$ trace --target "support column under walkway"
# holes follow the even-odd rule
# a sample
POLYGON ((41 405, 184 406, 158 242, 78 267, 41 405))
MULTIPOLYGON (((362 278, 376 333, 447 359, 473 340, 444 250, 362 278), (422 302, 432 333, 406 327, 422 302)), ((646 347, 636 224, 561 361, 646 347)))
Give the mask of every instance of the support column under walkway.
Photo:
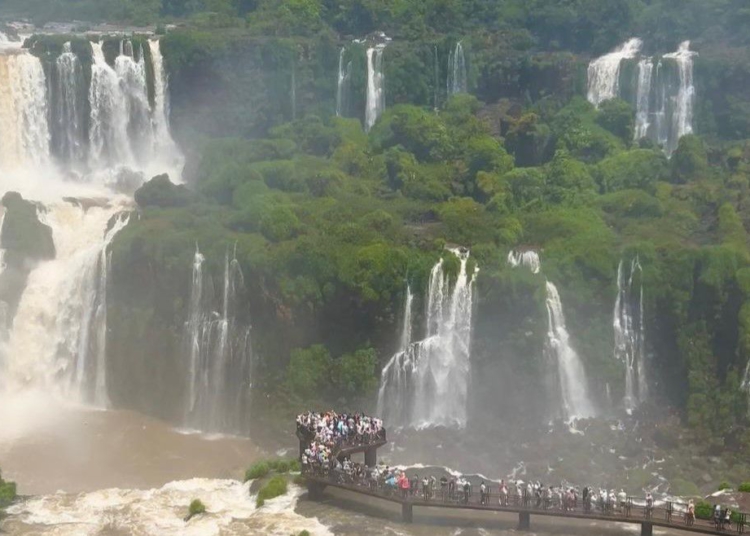
POLYGON ((411 503, 407 502, 402 502, 402 521, 405 523, 413 523, 413 507, 411 503))
POLYGON ((530 512, 519 512, 519 519, 518 530, 530 530, 530 512))
POLYGON ((652 523, 644 522, 641 525, 641 536, 653 536, 653 527, 652 523))

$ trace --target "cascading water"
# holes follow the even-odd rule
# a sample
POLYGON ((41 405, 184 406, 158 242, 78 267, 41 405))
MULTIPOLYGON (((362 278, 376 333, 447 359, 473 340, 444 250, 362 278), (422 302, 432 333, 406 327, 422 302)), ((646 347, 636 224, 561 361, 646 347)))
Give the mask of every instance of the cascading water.
POLYGON ((47 118, 48 114, 46 79, 42 65, 38 58, 26 53, 14 50, 13 53, 0 55, 0 107, 0 128, 2 135, 0 142, 0 166, 6 170, 18 169, 27 165, 45 165, 49 159, 49 141, 50 137, 47 118))
POLYGON ((237 318, 236 309, 238 305, 237 294, 244 284, 242 272, 236 258, 225 257, 223 281, 222 312, 205 312, 206 297, 203 292, 204 277, 203 268, 204 258, 196 247, 192 268, 192 283, 189 314, 185 329, 189 372, 188 387, 188 405, 186 411, 185 424, 189 427, 203 431, 220 432, 247 432, 252 374, 252 352, 249 326, 242 325, 237 318))
MULTIPOLYGON (((546 307, 548 319, 548 328, 545 352, 551 362, 556 364, 556 375, 558 379, 560 399, 553 409, 554 414, 562 415, 567 419, 583 418, 594 416, 596 412, 588 394, 588 387, 584 368, 580 358, 571 343, 570 338, 566 325, 559 293, 555 285, 547 280, 545 284, 546 292, 546 307)), ((507 262, 511 267, 524 267, 528 269, 534 274, 538 274, 542 268, 538 253, 532 250, 522 251, 511 250, 508 255, 507 262)))
MULTIPOLYGON (((163 132, 158 139, 169 139, 166 88, 155 81, 155 109, 149 106, 145 82, 145 56, 141 50, 137 61, 126 43, 117 66, 122 76, 105 61, 101 42, 92 42, 91 81, 82 76, 81 62, 68 44, 52 62, 49 84, 39 59, 17 45, 0 48, 0 170, 0 185, 3 191, 17 190, 27 199, 38 202, 38 218, 52 230, 55 258, 35 264, 25 263, 28 271, 13 317, 6 320, 9 327, 0 362, 0 406, 21 408, 18 399, 53 400, 51 408, 58 406, 60 401, 77 401, 104 407, 108 404, 106 339, 107 335, 107 281, 111 259, 109 246, 117 233, 126 225, 132 199, 112 192, 107 175, 127 166, 137 173, 170 173, 179 180, 179 167, 144 150, 136 163, 130 147, 138 147, 136 139, 152 145, 152 132, 163 132), (85 117, 87 96, 90 104, 90 122, 85 117), (58 166, 50 166, 51 152, 56 158, 58 166), (76 175, 82 180, 69 180, 76 175)), ((163 73, 156 64, 153 73, 163 73)), ((172 156, 180 154, 175 146, 172 156)))
POLYGON ((336 114, 338 117, 342 117, 348 112, 349 100, 349 89, 352 65, 351 61, 347 62, 345 60, 346 48, 342 47, 339 54, 338 72, 336 102, 336 114))
POLYGON ((447 90, 449 96, 454 94, 467 92, 467 75, 465 57, 463 47, 461 41, 458 41, 454 49, 449 53, 448 67, 447 90))
POLYGON ((133 165, 133 160, 128 131, 129 116, 128 101, 121 86, 118 73, 106 62, 101 43, 92 42, 93 58, 89 98, 91 112, 89 136, 89 157, 91 167, 95 169, 112 165, 133 165))
POLYGON ((626 274, 626 265, 622 259, 619 264, 617 281, 618 290, 613 317, 614 337, 615 342, 614 351, 615 358, 623 362, 625 366, 625 395, 624 402, 626 409, 631 410, 645 400, 648 386, 645 363, 643 301, 642 269, 637 255, 629 264, 629 268, 626 274))
POLYGON ((676 52, 664 55, 664 59, 674 60, 677 64, 679 76, 679 88, 674 100, 674 107, 672 117, 672 125, 673 135, 670 141, 672 142, 666 151, 670 154, 676 149, 679 139, 683 136, 692 133, 692 125, 695 90, 693 79, 693 57, 697 54, 689 49, 691 41, 683 41, 676 52))
POLYGON ((546 349, 549 356, 557 363, 561 395, 561 408, 556 408, 566 419, 585 418, 595 416, 595 411, 588 394, 588 386, 584 368, 580 358, 571 343, 569 334, 567 330, 561 301, 557 287, 547 280, 546 285, 546 305, 549 324, 546 349))
MULTIPOLYGON (((469 384, 473 298, 473 285, 478 268, 470 272, 468 267, 469 255, 468 250, 450 250, 460 260, 460 268, 455 282, 452 287, 443 258, 431 270, 428 288, 426 315, 426 336, 423 340, 409 344, 406 348, 396 353, 382 371, 378 403, 378 412, 383 418, 397 426, 423 427, 434 426, 462 427, 466 426, 468 389, 469 384)), ((410 339, 405 334, 410 331, 411 317, 411 313, 405 315, 402 343, 410 339)), ((406 304, 410 306, 409 294, 406 304)))
POLYGON ((383 72, 383 52, 385 48, 385 44, 379 44, 367 49, 367 71, 368 75, 367 82, 366 108, 365 115, 365 128, 368 132, 385 109, 384 75, 383 72))
POLYGON ((588 69, 588 89, 587 96, 589 101, 597 107, 603 102, 618 96, 621 65, 624 60, 636 57, 640 51, 643 42, 637 38, 633 38, 628 41, 613 51, 590 62, 588 69))
POLYGON ((149 44, 153 70, 154 88, 153 131, 153 135, 155 144, 154 153, 155 158, 172 166, 180 168, 182 161, 182 156, 173 139, 171 134, 169 117, 170 113, 168 77, 164 68, 164 63, 159 39, 150 39, 149 44))
POLYGON ((653 66, 652 58, 648 57, 639 61, 638 66, 638 78, 636 96, 636 113, 634 135, 634 139, 637 140, 646 137, 648 133, 650 125, 650 106, 653 66))
POLYGON ((518 267, 520 266, 528 268, 533 274, 539 274, 541 267, 541 262, 538 253, 532 250, 521 251, 511 250, 508 255, 507 259, 507 263, 513 267, 518 267))
POLYGON ((57 91, 56 100, 53 104, 55 108, 53 115, 54 125, 52 132, 52 138, 55 154, 64 162, 74 165, 82 162, 84 154, 82 104, 79 100, 79 88, 83 82, 83 73, 79 59, 72 51, 70 42, 64 44, 62 53, 55 62, 57 91))

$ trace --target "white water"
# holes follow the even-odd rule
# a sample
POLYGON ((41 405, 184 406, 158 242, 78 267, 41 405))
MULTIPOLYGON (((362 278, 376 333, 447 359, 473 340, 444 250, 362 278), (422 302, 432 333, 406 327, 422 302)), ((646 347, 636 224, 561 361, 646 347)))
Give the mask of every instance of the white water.
POLYGON ((205 309, 203 258, 197 248, 193 260, 193 272, 189 315, 186 324, 185 339, 188 346, 188 405, 186 409, 186 427, 207 432, 248 432, 247 424, 252 376, 252 352, 249 326, 243 325, 236 319, 236 310, 239 305, 237 294, 244 284, 243 277, 238 261, 227 254, 225 258, 223 280, 222 313, 205 309))
POLYGON ((589 101, 597 107, 603 102, 619 96, 619 80, 622 61, 636 57, 640 51, 643 42, 637 38, 633 38, 628 41, 613 51, 590 62, 588 69, 588 88, 587 97, 589 101))
POLYGON ((367 49, 367 86, 365 120, 365 129, 369 131, 385 109, 384 75, 383 70, 383 52, 385 48, 385 44, 380 44, 367 49))
POLYGON ((50 137, 47 119, 48 111, 46 96, 46 80, 41 62, 30 54, 10 49, 7 54, 0 55, 0 131, 3 135, 0 139, 0 167, 6 171, 16 171, 28 164, 40 166, 49 163, 49 143, 50 137))
POLYGON ((167 165, 176 169, 181 169, 183 158, 171 135, 170 122, 169 86, 167 74, 164 68, 164 62, 159 39, 150 39, 149 46, 152 62, 154 82, 154 104, 152 116, 154 143, 154 157, 167 165))
POLYGON ((643 138, 648 135, 650 124, 650 104, 653 69, 653 62, 650 57, 639 60, 638 67, 638 78, 636 96, 636 113, 634 135, 635 140, 643 138))
POLYGON ((83 160, 84 153, 83 136, 82 111, 78 101, 79 89, 83 76, 81 64, 77 56, 72 52, 70 43, 66 43, 63 48, 63 53, 56 59, 55 66, 57 74, 57 105, 54 117, 54 130, 57 140, 56 147, 58 156, 63 162, 75 165, 83 160))
POLYGON ((629 269, 621 259, 618 268, 618 290, 613 317, 614 337, 615 342, 614 351, 615 358, 623 362, 625 369, 625 393, 624 404, 627 409, 632 410, 645 400, 647 393, 647 380, 644 359, 644 335, 642 269, 637 255, 629 264, 629 269))
POLYGON ((349 88, 351 75, 352 65, 351 61, 347 62, 345 60, 346 48, 342 47, 339 54, 336 102, 336 114, 338 117, 342 117, 348 113, 349 103, 349 88))
POLYGON ((255 508, 255 496, 249 493, 251 482, 243 484, 239 481, 196 478, 189 480, 173 481, 157 489, 143 490, 114 488, 76 495, 63 493, 28 499, 9 509, 10 517, 6 524, 14 534, 36 534, 62 536, 91 536, 103 534, 126 534, 136 536, 194 536, 264 534, 274 536, 288 536, 306 530, 315 536, 328 536, 333 533, 315 517, 307 518, 294 512, 303 488, 292 485, 286 495, 267 501, 262 508, 255 508), (190 502, 198 497, 206 507, 206 513, 185 521, 190 502))
POLYGON ((413 329, 412 324, 412 309, 414 296, 409 285, 407 285, 407 291, 404 308, 403 319, 403 323, 400 348, 401 351, 406 350, 411 343, 412 339, 412 333, 413 329))
POLYGON ((568 419, 592 417, 596 414, 588 394, 588 386, 584 368, 579 356, 573 347, 567 329, 561 301, 558 290, 555 285, 547 280, 546 285, 547 298, 546 303, 549 324, 547 339, 547 347, 548 355, 556 362, 559 379, 561 398, 561 407, 554 409, 568 419))
POLYGON ((692 125, 695 96, 695 89, 693 79, 693 58, 697 53, 690 51, 690 41, 683 41, 676 52, 664 55, 664 59, 674 60, 677 64, 679 76, 679 89, 673 101, 672 126, 672 135, 666 149, 667 153, 671 155, 676 148, 681 137, 692 133, 692 125))
POLYGON ((150 161, 153 156, 154 146, 154 134, 152 125, 147 83, 146 68, 143 50, 139 50, 138 59, 135 59, 133 48, 130 41, 122 42, 120 55, 115 59, 115 71, 119 78, 119 84, 122 89, 125 100, 128 120, 127 129, 132 152, 139 165, 150 161))
POLYGON ((432 426, 446 426, 462 428, 466 425, 468 390, 469 386, 473 297, 473 285, 478 269, 470 273, 468 269, 469 251, 456 249, 451 251, 460 261, 459 273, 452 286, 442 258, 432 269, 429 281, 427 298, 425 338, 409 345, 406 349, 395 354, 382 371, 378 403, 378 410, 385 420, 397 426, 425 427, 432 426))
POLYGON ((511 250, 508 255, 507 262, 511 267, 524 267, 529 269, 534 274, 539 274, 541 267, 541 262, 538 253, 532 250, 522 251, 511 250))
POLYGON ((93 56, 91 81, 89 91, 89 100, 91 112, 89 138, 89 157, 91 167, 95 169, 103 167, 118 165, 130 166, 134 164, 128 133, 129 114, 127 98, 121 86, 118 73, 106 62, 101 43, 92 42, 93 56))
POLYGON ((447 90, 449 96, 454 94, 467 92, 467 75, 465 57, 462 43, 458 41, 454 49, 449 54, 448 67, 447 90))

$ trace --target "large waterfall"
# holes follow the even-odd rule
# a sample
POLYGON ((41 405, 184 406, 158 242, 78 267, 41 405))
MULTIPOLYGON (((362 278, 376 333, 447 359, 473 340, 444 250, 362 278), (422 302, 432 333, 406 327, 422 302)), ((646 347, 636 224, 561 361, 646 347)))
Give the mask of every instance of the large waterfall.
MULTIPOLYGON (((451 250, 461 263, 458 274, 453 284, 446 270, 446 263, 442 258, 431 270, 427 292, 425 336, 423 340, 409 344, 394 355, 382 371, 380 391, 378 397, 378 412, 383 418, 397 426, 423 427, 436 426, 465 427, 467 418, 467 402, 469 385, 473 302, 473 285, 478 269, 470 270, 468 250, 451 250)), ((402 345, 410 341, 411 325, 411 297, 407 294, 402 335, 402 345)))
MULTIPOLYGON (((552 409, 553 415, 561 415, 567 419, 582 418, 594 416, 596 412, 588 393, 589 389, 583 364, 571 342, 564 315, 560 296, 556 286, 546 279, 545 284, 548 325, 545 352, 550 362, 556 366, 554 375, 558 378, 559 396, 552 409)), ((508 264, 513 267, 523 267, 535 274, 540 273, 541 265, 538 253, 532 250, 522 251, 511 250, 507 258, 508 264)))
POLYGON ((613 316, 614 339, 615 343, 614 354, 617 359, 623 362, 625 369, 625 393, 624 402, 626 409, 631 410, 646 399, 648 386, 644 359, 645 352, 642 269, 637 255, 629 264, 621 260, 618 267, 617 285, 618 289, 613 316))
MULTIPOLYGON (((104 407, 108 406, 107 353, 107 289, 111 255, 108 248, 117 233, 126 226, 132 203, 129 197, 111 190, 120 171, 127 169, 142 180, 162 171, 180 179, 181 157, 169 135, 166 88, 154 80, 155 106, 148 101, 146 57, 140 47, 135 55, 130 41, 124 41, 114 66, 107 64, 101 42, 82 43, 92 48, 91 80, 86 79, 74 45, 64 44, 58 56, 49 62, 49 79, 39 59, 16 43, 0 48, 0 186, 3 192, 16 191, 35 204, 38 220, 51 230, 55 258, 36 263, 22 260, 12 270, 26 270, 16 305, 0 356, 0 404, 12 404, 19 393, 104 407), (167 140, 173 149, 167 165, 163 155, 155 156, 160 140, 167 140)), ((154 64, 151 71, 166 82, 161 65, 154 64)))
POLYGON ((642 47, 642 41, 637 38, 633 38, 628 41, 613 51, 592 61, 588 67, 588 100, 597 107, 604 101, 618 96, 620 72, 623 60, 636 57, 642 47))
POLYGON ((186 356, 188 361, 188 402, 185 418, 186 426, 203 431, 222 432, 248 432, 248 424, 252 370, 252 352, 250 336, 250 326, 242 324, 237 318, 238 300, 237 294, 244 285, 243 275, 237 260, 225 255, 221 312, 211 310, 209 297, 204 294, 204 257, 196 247, 192 265, 192 284, 188 317, 185 327, 186 356))
POLYGON ((365 118, 365 126, 366 130, 370 130, 385 109, 384 75, 383 72, 383 52, 385 48, 385 44, 378 44, 367 49, 367 88, 365 118))
POLYGON ((458 41, 454 49, 449 53, 448 66, 447 91, 448 96, 459 93, 463 93, 467 92, 467 76, 465 56, 461 41, 458 41))
POLYGON ((648 138, 662 147, 668 156, 675 151, 682 136, 692 133, 693 111, 695 103, 695 89, 693 79, 693 59, 696 53, 690 50, 690 41, 682 42, 677 51, 658 57, 639 57, 642 42, 638 39, 631 39, 613 52, 592 61, 588 69, 588 100, 597 107, 604 101, 617 97, 629 97, 636 111, 634 135, 635 140, 648 138), (637 60, 637 66, 632 72, 634 79, 626 79, 625 73, 630 73, 621 68, 624 63, 637 60), (626 92, 623 88, 635 88, 635 92, 626 92))

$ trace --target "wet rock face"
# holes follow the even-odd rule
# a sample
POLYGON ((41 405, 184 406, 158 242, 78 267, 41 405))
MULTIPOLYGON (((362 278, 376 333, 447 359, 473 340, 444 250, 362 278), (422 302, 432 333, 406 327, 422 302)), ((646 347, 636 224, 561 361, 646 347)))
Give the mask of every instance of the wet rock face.
POLYGON ((15 192, 8 192, 3 196, 1 204, 5 211, 0 232, 0 247, 4 252, 2 260, 5 266, 0 271, 0 329, 11 324, 29 273, 37 262, 55 258, 55 249, 51 228, 40 221, 38 217, 39 206, 23 199, 21 195, 15 192))

